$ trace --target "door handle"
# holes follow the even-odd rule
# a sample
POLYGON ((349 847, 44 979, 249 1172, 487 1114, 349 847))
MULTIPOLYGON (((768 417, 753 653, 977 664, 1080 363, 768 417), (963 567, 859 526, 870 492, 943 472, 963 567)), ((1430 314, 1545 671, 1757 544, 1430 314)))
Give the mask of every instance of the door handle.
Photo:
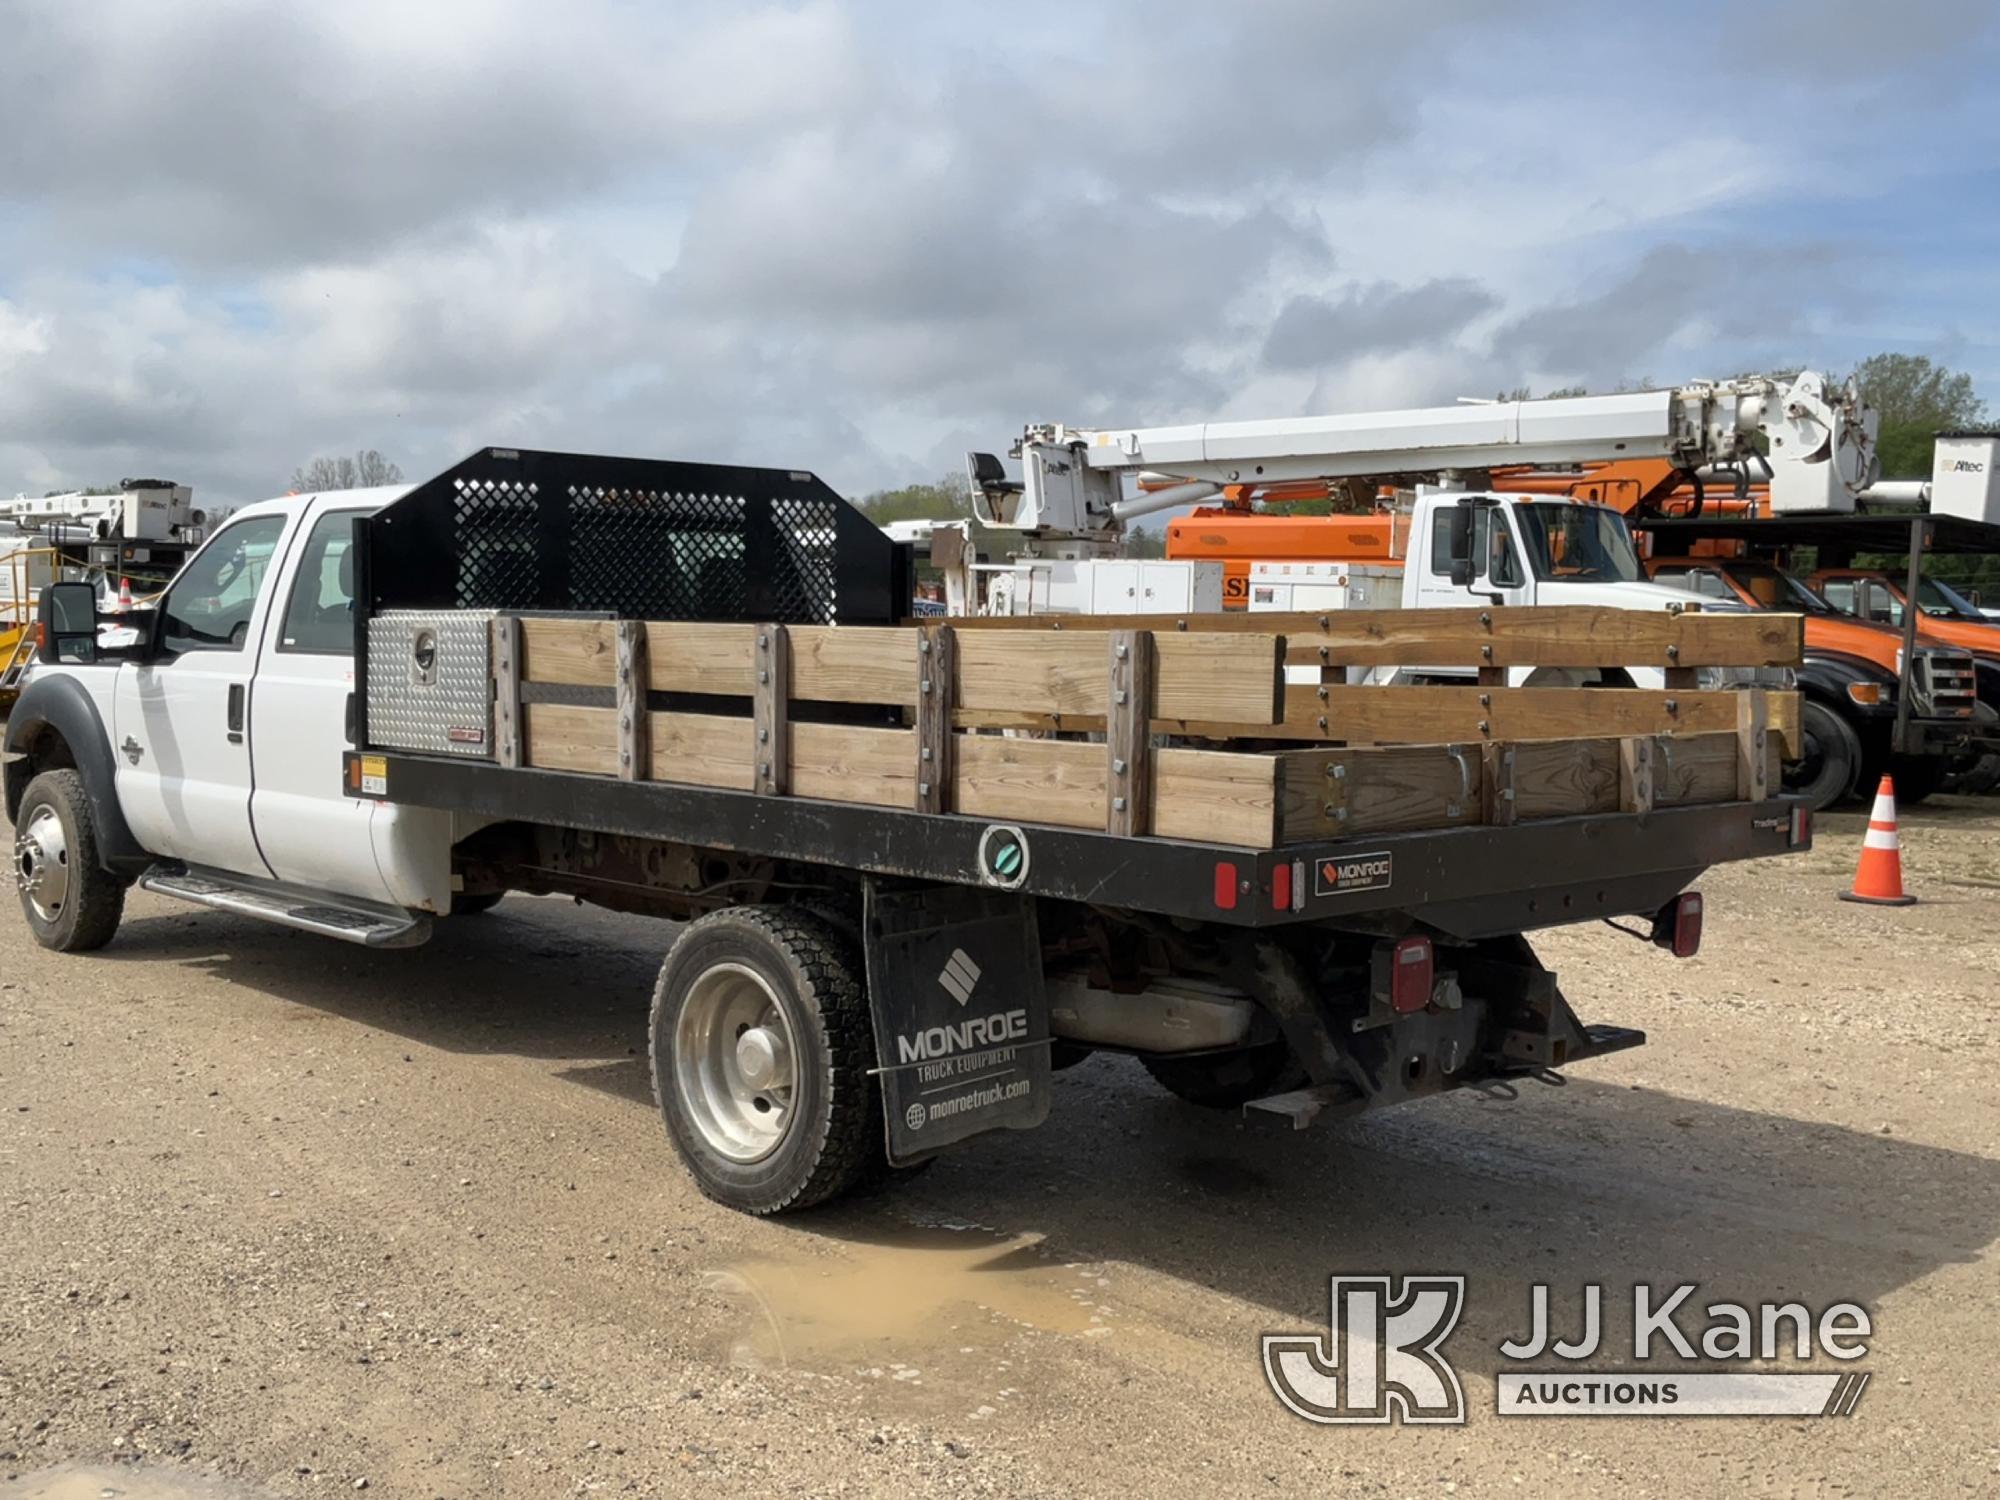
POLYGON ((246 685, 239 683, 229 684, 227 699, 227 737, 230 744, 243 744, 244 713, 246 697, 246 685))
POLYGON ((346 696, 343 722, 344 736, 347 743, 351 745, 355 744, 356 712, 356 700, 354 692, 349 692, 346 696))

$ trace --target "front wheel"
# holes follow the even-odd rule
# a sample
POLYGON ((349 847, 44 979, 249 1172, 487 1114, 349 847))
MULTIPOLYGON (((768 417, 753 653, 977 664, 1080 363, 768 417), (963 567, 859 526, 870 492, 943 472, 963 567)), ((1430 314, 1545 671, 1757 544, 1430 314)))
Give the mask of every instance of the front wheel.
POLYGON ((101 865, 94 819, 81 775, 72 769, 47 771, 32 780, 22 798, 15 828, 14 865, 23 911, 34 938, 42 947, 61 952, 84 952, 101 948, 113 937, 121 920, 126 886, 101 865))
POLYGON ((732 1208, 759 1216, 806 1208, 866 1184, 882 1168, 882 1124, 868 1004, 850 944, 825 920, 799 912, 747 907, 713 912, 686 927, 662 966, 652 1009, 650 1050, 654 1093, 678 1152, 702 1192, 732 1208))
POLYGON ((1783 787, 1787 793, 1805 798, 1814 811, 1824 810, 1853 793, 1862 763, 1862 749, 1858 736, 1843 718, 1823 704, 1808 700, 1802 705, 1799 756, 1784 766, 1783 787))

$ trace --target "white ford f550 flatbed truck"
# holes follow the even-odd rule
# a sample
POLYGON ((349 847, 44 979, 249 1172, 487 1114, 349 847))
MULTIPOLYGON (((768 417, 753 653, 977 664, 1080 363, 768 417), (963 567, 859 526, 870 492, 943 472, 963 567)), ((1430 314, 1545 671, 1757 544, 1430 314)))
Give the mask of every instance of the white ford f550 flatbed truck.
POLYGON ((1028 1128, 1047 1115, 1052 1073, 1096 1049, 1129 1052, 1177 1096, 1284 1126, 1564 1067, 1644 1040, 1637 1031, 1581 1024, 1522 934, 1553 924, 1614 918, 1678 955, 1699 944, 1701 869, 1808 847, 1809 819, 1775 788, 1777 692, 1702 689, 1696 669, 1788 667, 1800 651, 1796 617, 1536 608, 1165 618, 1026 630, 980 619, 911 621, 912 557, 809 473, 490 449, 412 488, 291 497, 245 508, 219 527, 152 608, 101 620, 88 586, 55 584, 42 595, 38 664, 6 728, 5 796, 24 918, 43 946, 80 954, 112 940, 129 886, 378 948, 408 945, 513 889, 678 919, 653 1000, 650 1050, 658 1101, 678 1154, 706 1193, 750 1213, 807 1207, 996 1128, 1028 1128), (1300 662, 1339 671, 1413 663, 1471 667, 1470 679, 1325 700, 1286 681, 1300 662), (1672 669, 1663 689, 1510 687, 1506 670, 1527 663, 1584 669, 1639 660, 1672 669))

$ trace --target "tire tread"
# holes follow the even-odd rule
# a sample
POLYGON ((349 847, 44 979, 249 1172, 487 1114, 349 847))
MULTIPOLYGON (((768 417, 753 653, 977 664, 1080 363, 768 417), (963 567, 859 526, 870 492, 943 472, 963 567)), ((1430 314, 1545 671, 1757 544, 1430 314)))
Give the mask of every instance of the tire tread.
MULTIPOLYGON (((759 1216, 807 1209, 867 1184, 883 1157, 879 1086, 871 1070, 874 1063, 872 1024, 863 983, 857 976, 851 941, 822 916, 784 908, 736 907, 702 917, 685 929, 675 948, 693 934, 736 924, 753 926, 785 957, 801 979, 801 997, 823 1033, 828 1071, 824 1083, 828 1105, 823 1135, 814 1147, 811 1170, 787 1188, 762 1199, 720 1198, 731 1206, 759 1216)), ((649 1021, 649 1057, 655 1103, 665 1114, 672 1081, 661 1077, 663 999, 674 957, 671 950, 656 990, 649 1021)), ((706 1193, 719 1197, 696 1171, 696 1180, 706 1193)))
POLYGON ((29 925, 39 944, 58 952, 79 953, 100 949, 111 940, 121 922, 127 886, 103 866, 89 800, 81 774, 74 769, 54 769, 37 775, 23 793, 17 827, 25 825, 29 811, 41 800, 57 808, 67 826, 71 891, 68 908, 47 931, 29 914, 29 925))

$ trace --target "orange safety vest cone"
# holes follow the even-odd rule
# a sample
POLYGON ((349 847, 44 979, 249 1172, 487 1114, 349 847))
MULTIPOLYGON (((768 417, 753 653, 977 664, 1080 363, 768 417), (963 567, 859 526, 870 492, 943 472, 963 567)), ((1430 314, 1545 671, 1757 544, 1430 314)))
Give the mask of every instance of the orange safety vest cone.
POLYGON ((1840 893, 1841 899, 1870 904, 1904 906, 1916 903, 1916 898, 1904 893, 1901 872, 1899 844, 1892 777, 1883 775, 1871 813, 1852 890, 1840 893))

